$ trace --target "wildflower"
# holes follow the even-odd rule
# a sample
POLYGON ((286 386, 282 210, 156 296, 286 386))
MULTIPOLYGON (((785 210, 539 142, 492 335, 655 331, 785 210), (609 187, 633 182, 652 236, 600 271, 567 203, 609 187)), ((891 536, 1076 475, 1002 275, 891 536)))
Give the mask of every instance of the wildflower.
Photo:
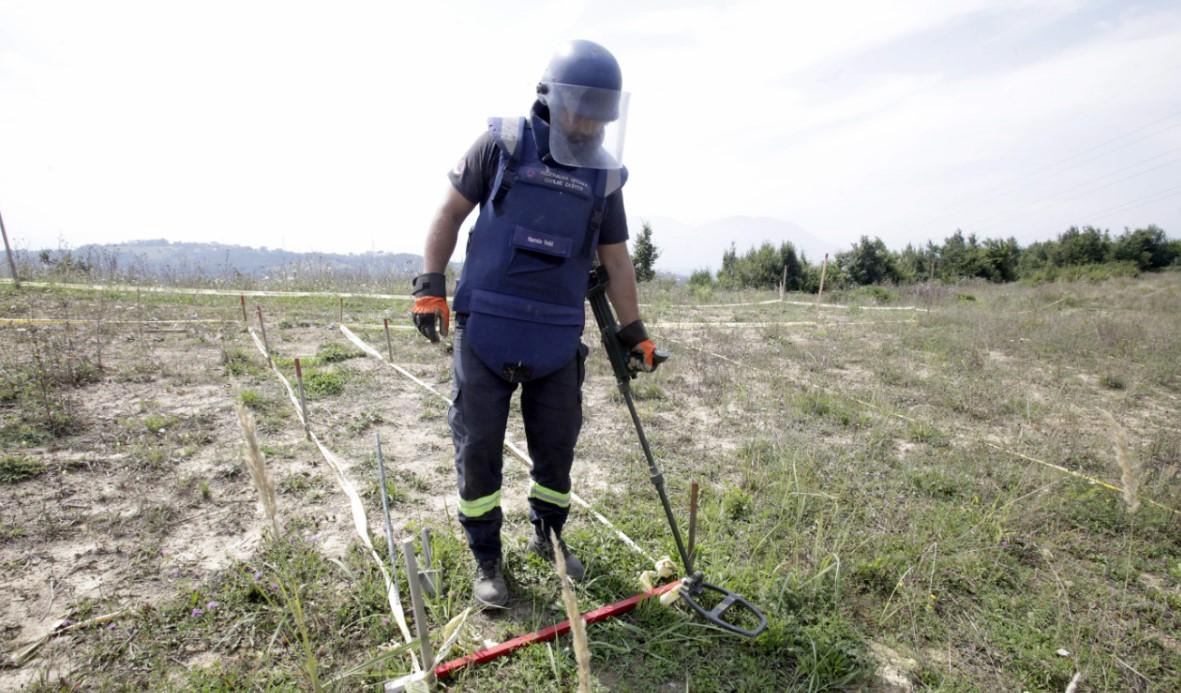
POLYGON ((217 601, 209 601, 206 606, 207 611, 212 611, 218 608, 221 604, 217 601))
POLYGON ((194 607, 191 613, 191 618, 199 618, 204 614, 204 610, 199 607, 194 607))

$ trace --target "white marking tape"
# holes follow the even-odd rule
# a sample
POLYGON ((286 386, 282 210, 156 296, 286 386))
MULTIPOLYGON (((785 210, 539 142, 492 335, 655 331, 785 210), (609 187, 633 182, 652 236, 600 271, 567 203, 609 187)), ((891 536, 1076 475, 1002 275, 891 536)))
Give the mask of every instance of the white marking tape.
MULTIPOLYGON (((140 291, 152 293, 190 295, 249 296, 254 297, 331 297, 412 300, 414 296, 406 295, 353 293, 246 290, 204 289, 185 287, 148 287, 118 284, 102 285, 23 281, 22 286, 94 291, 118 291, 129 292, 140 291)), ((11 283, 11 279, 0 279, 0 283, 11 283)))
MULTIPOLYGON (((986 445, 1004 453, 1034 462, 1047 467, 1085 480, 1092 484, 1097 485, 1122 494, 1124 489, 1115 485, 1086 475, 1068 468, 1041 460, 1003 447, 988 441, 982 441, 986 445)), ((810 384, 811 386, 828 393, 847 398, 872 410, 881 415, 890 416, 911 423, 920 424, 917 420, 895 412, 886 411, 876 405, 827 387, 820 385, 810 384)), ((765 369, 741 363, 728 357, 680 341, 665 338, 665 341, 679 343, 688 348, 748 369, 771 373, 765 369)), ((1144 501, 1154 506, 1177 515, 1181 515, 1181 511, 1165 505, 1148 498, 1143 498, 1144 501)))
POLYGON ((879 321, 835 322, 800 321, 782 322, 661 322, 652 323, 649 327, 660 327, 674 329, 709 327, 736 328, 743 327, 779 327, 812 326, 819 327, 842 326, 858 326, 888 324, 917 324, 917 320, 883 320, 879 321))
POLYGON ((790 301, 774 299, 755 302, 723 303, 719 304, 664 304, 657 306, 653 304, 639 304, 640 307, 683 308, 693 309, 698 308, 724 308, 761 306, 779 304, 802 306, 813 308, 818 307, 823 308, 848 309, 856 307, 862 310, 874 310, 891 311, 910 310, 929 313, 929 309, 912 306, 853 306, 842 304, 832 304, 797 301, 790 301))
MULTIPOLYGON (((341 325, 340 330, 352 343, 370 355, 385 363, 423 388, 451 405, 452 400, 436 390, 430 385, 421 380, 402 367, 390 361, 378 351, 358 337, 345 326, 341 325)), ((594 509, 582 498, 577 494, 571 491, 571 499, 577 504, 586 510, 597 520, 613 531, 627 546, 649 560, 653 560, 652 556, 638 545, 629 537, 614 525, 610 520, 594 509)), ((523 463, 531 469, 533 464, 528 454, 506 438, 504 445, 523 463)))
MULTIPOLYGON (((286 389, 297 416, 307 432, 336 476, 338 484, 348 498, 354 523, 354 529, 381 572, 387 591, 389 605, 404 639, 408 643, 413 640, 407 625, 399 594, 384 563, 375 551, 369 532, 366 514, 361 500, 355 486, 344 471, 344 461, 324 446, 305 421, 295 392, 286 378, 268 356, 265 348, 253 328, 249 328, 249 332, 257 348, 268 361, 274 372, 286 389)), ((415 670, 419 669, 419 663, 411 650, 411 657, 415 670)))

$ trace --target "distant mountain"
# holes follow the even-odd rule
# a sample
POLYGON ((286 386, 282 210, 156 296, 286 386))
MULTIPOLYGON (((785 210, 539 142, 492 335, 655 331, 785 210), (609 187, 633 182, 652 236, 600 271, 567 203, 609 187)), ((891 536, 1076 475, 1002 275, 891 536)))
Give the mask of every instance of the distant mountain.
POLYGON ((237 274, 260 278, 279 275, 294 270, 311 270, 325 274, 364 274, 375 277, 386 275, 411 275, 421 271, 422 256, 404 253, 367 252, 359 254, 303 253, 284 250, 212 243, 170 242, 162 238, 121 243, 85 245, 68 251, 56 250, 32 251, 30 260, 37 261, 44 256, 55 262, 68 252, 73 261, 86 263, 96 270, 107 274, 132 273, 150 276, 156 275, 223 277, 237 274))
POLYGON ((649 221, 653 229, 653 242, 661 253, 654 266, 659 271, 684 275, 696 270, 708 267, 715 271, 720 268, 723 253, 733 244, 739 253, 768 241, 777 246, 784 241, 790 242, 812 262, 819 262, 825 253, 835 253, 844 249, 810 234, 796 225, 776 218, 735 216, 713 221, 693 227, 668 217, 631 217, 629 221, 629 229, 633 238, 638 234, 643 220, 649 221))

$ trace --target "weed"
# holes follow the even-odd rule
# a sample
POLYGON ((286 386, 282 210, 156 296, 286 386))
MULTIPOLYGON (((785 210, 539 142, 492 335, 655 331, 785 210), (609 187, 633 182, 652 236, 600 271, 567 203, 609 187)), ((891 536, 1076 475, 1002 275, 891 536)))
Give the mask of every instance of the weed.
POLYGON ((314 399, 339 395, 344 392, 346 379, 341 372, 333 370, 317 370, 309 373, 305 372, 304 384, 307 396, 314 399))
POLYGON ((910 442, 942 447, 948 444, 947 436, 931 424, 925 422, 915 421, 909 421, 906 427, 906 438, 910 442))
POLYGON ((364 352, 350 346, 344 344, 333 342, 328 342, 321 345, 317 351, 316 357, 319 362, 324 363, 334 363, 365 356, 364 352))
POLYGON ((46 472, 47 468, 43 462, 26 456, 12 454, 0 456, 0 483, 14 483, 36 477, 46 472))
POLYGON ((0 543, 14 540, 26 536, 27 533, 24 527, 17 525, 13 525, 0 521, 0 543))
POLYGON ((723 492, 722 501, 725 515, 730 520, 742 520, 748 518, 751 510, 751 497, 747 492, 739 488, 733 487, 729 487, 723 492))
POLYGON ((248 376, 258 378, 264 375, 263 369, 254 363, 249 353, 244 348, 232 347, 222 351, 222 365, 228 375, 235 377, 248 376))
POLYGON ((346 427, 347 432, 354 436, 359 435, 367 431, 374 426, 386 422, 380 413, 364 410, 350 417, 349 422, 346 427))
POLYGON ((173 427, 179 420, 176 416, 156 414, 152 414, 147 416, 142 420, 142 424, 145 429, 153 434, 160 435, 164 434, 168 429, 173 427))
POLYGON ((1100 379, 1100 383, 1105 387, 1114 390, 1121 390, 1125 389, 1127 385, 1125 379, 1118 374, 1109 372, 1104 374, 1100 379))
POLYGON ((256 391, 251 389, 243 389, 240 393, 240 400, 246 407, 254 411, 264 411, 270 407, 271 402, 262 395, 256 391))

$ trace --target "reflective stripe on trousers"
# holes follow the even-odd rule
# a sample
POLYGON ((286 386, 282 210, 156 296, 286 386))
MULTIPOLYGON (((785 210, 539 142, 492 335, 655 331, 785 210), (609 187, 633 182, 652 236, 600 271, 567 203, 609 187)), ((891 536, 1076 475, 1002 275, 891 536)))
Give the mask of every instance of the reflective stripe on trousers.
MULTIPOLYGON (((481 362, 466 343, 464 329, 457 326, 454 339, 452 404, 448 414, 454 445, 459 497, 460 521, 473 554, 481 561, 499 556, 501 552, 500 529, 503 519, 500 506, 503 460, 503 445, 510 401, 517 384, 507 382, 481 362)), ((551 528, 560 534, 568 513, 571 486, 570 470, 582 421, 581 395, 586 347, 580 344, 578 351, 565 366, 547 376, 521 384, 521 409, 529 453, 534 465, 531 474, 533 484, 529 492, 530 518, 539 534, 551 528)))

